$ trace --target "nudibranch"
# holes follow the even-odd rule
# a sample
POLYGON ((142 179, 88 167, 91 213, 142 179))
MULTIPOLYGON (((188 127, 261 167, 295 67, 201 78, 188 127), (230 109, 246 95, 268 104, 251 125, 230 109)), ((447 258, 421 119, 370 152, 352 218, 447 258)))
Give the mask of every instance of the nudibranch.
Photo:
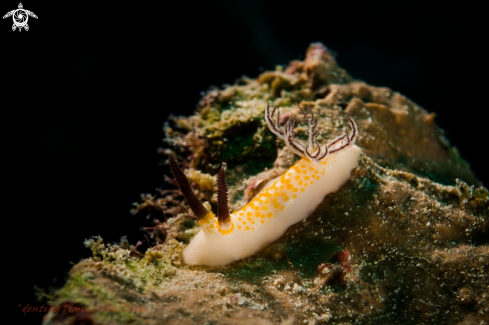
POLYGON ((168 157, 172 172, 191 209, 202 227, 183 252, 183 262, 189 265, 203 265, 214 266, 225 265, 237 260, 253 255, 280 237, 292 225, 308 217, 323 200, 326 195, 337 190, 350 178, 352 169, 356 168, 361 150, 354 144, 358 134, 357 124, 347 115, 349 130, 322 146, 315 139, 317 132, 317 120, 312 113, 303 112, 308 124, 308 142, 304 143, 295 137, 294 119, 290 118, 282 129, 280 125, 280 112, 274 118, 277 107, 270 108, 270 102, 266 107, 265 118, 271 132, 281 138, 291 150, 302 158, 281 176, 268 182, 265 187, 247 204, 237 211, 229 214, 227 195, 227 187, 224 167, 220 169, 218 177, 218 202, 217 217, 202 204, 193 192, 185 175, 173 157, 168 157))

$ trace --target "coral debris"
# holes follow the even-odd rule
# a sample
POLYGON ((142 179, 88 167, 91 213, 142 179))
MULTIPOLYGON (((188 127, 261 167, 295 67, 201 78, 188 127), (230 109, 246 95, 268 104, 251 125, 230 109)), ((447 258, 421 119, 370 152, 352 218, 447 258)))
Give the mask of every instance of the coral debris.
MULTIPOLYGON (((64 288, 55 293, 52 303, 58 305, 69 303, 90 307, 110 306, 121 312, 96 311, 90 314, 90 322, 104 324, 251 324, 321 324, 330 323, 353 324, 481 324, 489 322, 488 232, 489 220, 489 193, 474 176, 468 165, 443 136, 443 131, 434 123, 434 116, 400 94, 385 87, 377 87, 355 80, 339 67, 330 52, 321 44, 311 44, 304 61, 294 61, 287 67, 263 73, 256 79, 243 78, 242 83, 207 92, 202 99, 195 115, 188 117, 171 117, 165 128, 168 147, 164 152, 173 154, 192 177, 191 188, 208 209, 216 211, 215 176, 223 162, 227 163, 230 207, 232 211, 247 203, 268 180, 280 175, 298 159, 269 132, 264 119, 265 106, 272 100, 285 115, 298 114, 298 105, 311 108, 318 121, 318 141, 326 140, 341 132, 345 126, 339 117, 346 113, 357 122, 359 130, 357 144, 365 152, 351 177, 338 191, 331 193, 307 219, 293 226, 278 240, 254 256, 223 267, 186 266, 181 260, 181 251, 199 229, 179 191, 174 187, 144 197, 134 212, 151 210, 151 217, 159 220, 165 231, 157 245, 142 255, 124 240, 118 245, 106 245, 99 239, 86 241, 94 256, 75 265, 64 288)), ((67 320, 54 313, 48 313, 43 324, 65 324, 67 320)))

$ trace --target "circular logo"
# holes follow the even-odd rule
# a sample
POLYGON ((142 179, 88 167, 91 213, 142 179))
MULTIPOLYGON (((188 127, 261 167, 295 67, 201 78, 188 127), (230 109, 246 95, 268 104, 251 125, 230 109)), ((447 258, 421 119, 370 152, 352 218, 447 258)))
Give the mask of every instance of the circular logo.
POLYGON ((23 9, 18 9, 12 14, 14 23, 17 27, 24 27, 27 23, 28 19, 28 15, 26 11, 23 9))

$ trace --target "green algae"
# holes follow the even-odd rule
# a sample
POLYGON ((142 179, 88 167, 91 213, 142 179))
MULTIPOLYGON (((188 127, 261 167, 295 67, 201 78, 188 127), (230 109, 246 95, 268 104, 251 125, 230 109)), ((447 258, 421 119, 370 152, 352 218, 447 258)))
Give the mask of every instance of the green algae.
POLYGON ((74 302, 86 306, 88 310, 95 310, 92 312, 87 312, 97 321, 102 323, 109 322, 114 322, 123 324, 140 323, 142 319, 136 313, 126 311, 127 302, 119 298, 116 293, 105 287, 103 283, 99 284, 93 281, 94 277, 91 273, 86 273, 84 271, 71 273, 64 287, 56 293, 57 299, 59 301, 74 302), (102 310, 101 312, 97 310, 102 310))
POLYGON ((161 250, 148 249, 142 258, 137 256, 132 258, 129 250, 121 248, 117 245, 106 246, 103 242, 102 238, 99 236, 94 239, 89 239, 85 241, 85 245, 92 250, 94 263, 90 264, 94 269, 99 270, 117 280, 125 285, 131 286, 142 292, 146 291, 153 286, 157 286, 164 280, 170 278, 176 274, 176 268, 172 265, 171 261, 174 254, 180 254, 183 248, 180 243, 175 240, 170 240, 165 244, 161 250))

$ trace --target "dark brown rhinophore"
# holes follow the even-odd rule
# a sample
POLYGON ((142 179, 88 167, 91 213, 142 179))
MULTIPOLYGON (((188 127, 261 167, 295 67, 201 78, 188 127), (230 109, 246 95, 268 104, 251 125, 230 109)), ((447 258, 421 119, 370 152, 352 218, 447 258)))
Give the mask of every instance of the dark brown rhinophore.
POLYGON ((228 205, 227 186, 224 167, 221 167, 218 178, 218 207, 217 216, 219 224, 224 224, 230 222, 230 217, 228 205))
POLYGON ((191 209, 198 219, 204 219, 208 213, 207 210, 196 196, 192 190, 188 180, 184 173, 172 155, 169 155, 169 161, 171 170, 178 184, 180 189, 189 205, 191 209))

